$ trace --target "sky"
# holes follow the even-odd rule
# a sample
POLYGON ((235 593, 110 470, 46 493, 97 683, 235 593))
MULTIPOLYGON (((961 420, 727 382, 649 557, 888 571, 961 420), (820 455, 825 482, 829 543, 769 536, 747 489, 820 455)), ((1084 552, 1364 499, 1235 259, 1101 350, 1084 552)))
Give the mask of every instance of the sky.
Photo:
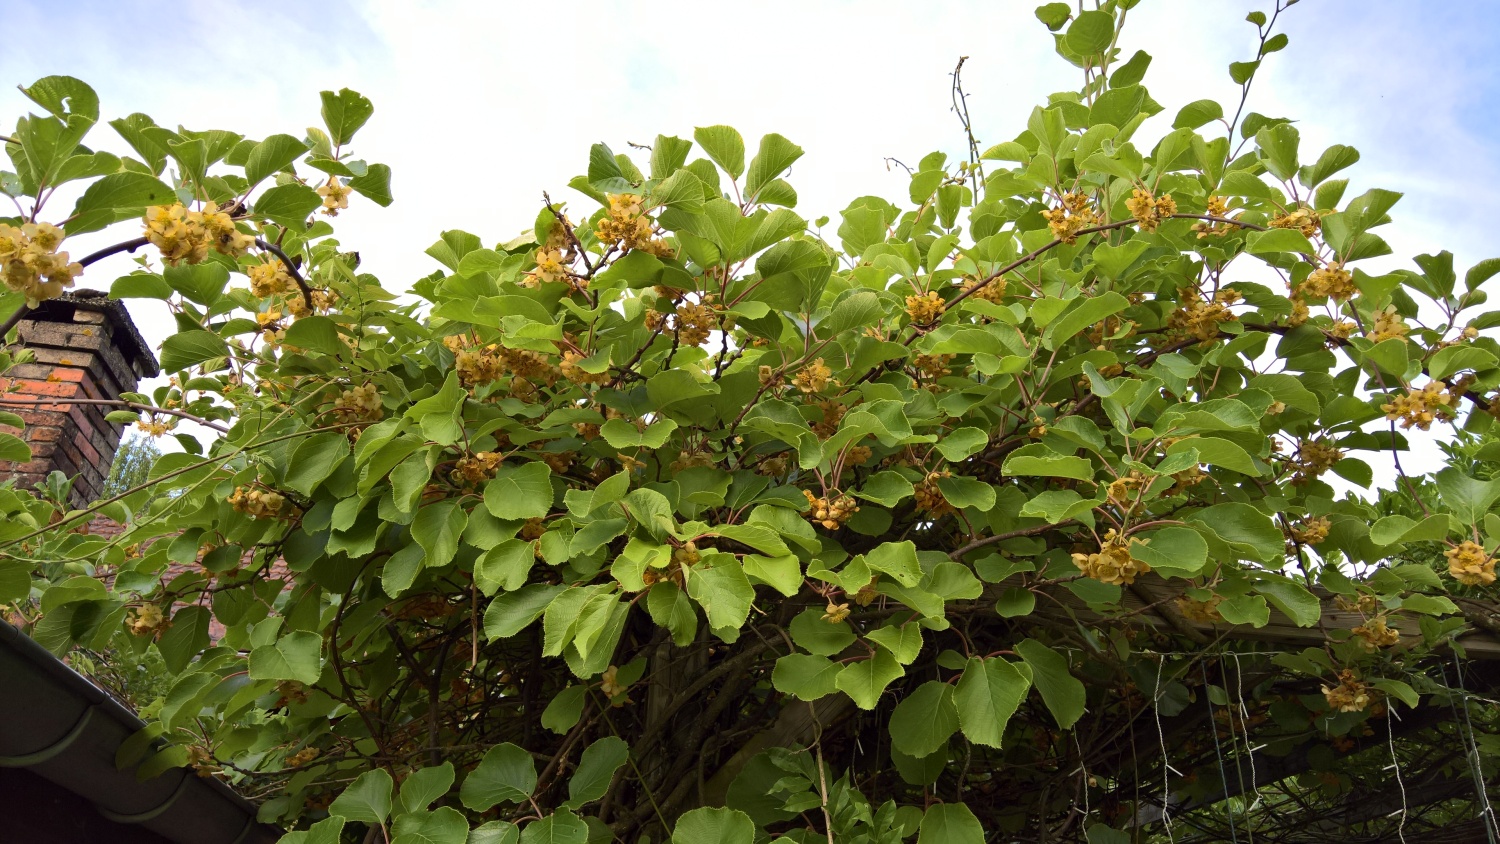
MULTIPOLYGON (((660 133, 689 138, 694 127, 725 123, 739 127, 752 151, 760 134, 779 131, 807 151, 788 177, 799 193, 803 217, 833 216, 857 195, 905 198, 905 175, 887 157, 912 163, 934 149, 962 156, 964 140, 949 100, 950 73, 960 56, 968 56, 963 76, 980 148, 1013 138, 1049 92, 1078 88, 1078 71, 1054 55, 1050 33, 1033 16, 1034 2, 763 0, 755 3, 577 0, 564 4, 415 0, 204 2, 164 6, 140 0, 0 0, 10 32, 66 33, 64 50, 58 37, 7 39, 0 66, 0 125, 36 108, 11 86, 56 73, 77 76, 97 88, 107 120, 141 110, 163 125, 230 129, 254 138, 319 125, 319 90, 349 87, 373 99, 376 113, 352 144, 355 156, 392 166, 395 204, 383 210, 356 196, 337 223, 340 238, 389 289, 400 290, 439 267, 422 252, 444 229, 463 228, 497 244, 532 226, 543 192, 577 200, 565 183, 586 169, 589 145, 603 140, 619 153, 660 133)), ((1252 89, 1249 110, 1297 120, 1306 161, 1333 142, 1360 149, 1347 197, 1377 186, 1405 193, 1385 234, 1396 254, 1364 265, 1373 273, 1411 265, 1411 255, 1448 248, 1461 269, 1500 252, 1481 198, 1500 178, 1499 2, 1417 3, 1406 0, 1303 0, 1283 13, 1276 27, 1290 36, 1288 48, 1268 58, 1252 89)), ((1166 110, 1141 129, 1151 138, 1165 132, 1180 105, 1199 99, 1238 101, 1226 65, 1253 57, 1257 39, 1245 13, 1270 9, 1272 0, 1145 0, 1129 13, 1120 44, 1126 56, 1145 48, 1154 60, 1144 82, 1166 110)), ((158 344, 172 327, 163 304, 133 299, 129 307, 150 342, 158 344)), ((124 257, 92 266, 80 284, 104 289, 131 265, 124 257)), ((107 126, 88 138, 97 147, 127 151, 107 126)))

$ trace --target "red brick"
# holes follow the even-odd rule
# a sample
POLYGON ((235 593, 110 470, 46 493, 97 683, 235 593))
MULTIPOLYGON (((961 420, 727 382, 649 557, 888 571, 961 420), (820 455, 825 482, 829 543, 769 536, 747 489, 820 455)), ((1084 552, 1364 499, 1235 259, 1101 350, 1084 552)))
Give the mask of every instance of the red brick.
POLYGON ((25 436, 28 441, 33 443, 44 442, 56 442, 60 441, 62 435, 62 431, 60 427, 50 426, 41 426, 27 427, 25 436))
POLYGON ((73 436, 73 444, 81 454, 83 464, 98 467, 103 465, 104 459, 89 441, 87 436, 81 431, 73 436))
POLYGON ((4 389, 12 394, 17 392, 24 396, 51 397, 73 397, 77 395, 80 385, 75 381, 68 380, 48 381, 29 379, 12 379, 7 383, 3 385, 4 389))

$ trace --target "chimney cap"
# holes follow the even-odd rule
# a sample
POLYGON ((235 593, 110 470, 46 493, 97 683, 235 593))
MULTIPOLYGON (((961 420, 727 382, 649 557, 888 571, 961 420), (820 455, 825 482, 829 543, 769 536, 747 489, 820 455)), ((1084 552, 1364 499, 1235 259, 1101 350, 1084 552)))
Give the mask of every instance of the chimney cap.
POLYGON ((108 320, 115 343, 128 361, 139 369, 143 377, 154 377, 160 374, 159 365, 152 351, 133 322, 121 300, 109 298, 107 292, 91 289, 78 289, 41 303, 27 314, 23 319, 50 322, 73 322, 75 312, 82 311, 101 313, 108 320))

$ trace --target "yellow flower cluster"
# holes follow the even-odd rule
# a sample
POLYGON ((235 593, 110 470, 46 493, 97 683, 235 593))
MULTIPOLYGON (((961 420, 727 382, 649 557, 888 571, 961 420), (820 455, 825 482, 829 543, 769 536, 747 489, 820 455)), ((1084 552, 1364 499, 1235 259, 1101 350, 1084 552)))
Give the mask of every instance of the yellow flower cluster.
POLYGON ((328 182, 320 187, 316 191, 323 201, 321 212, 330 217, 337 216, 338 211, 348 209, 348 199, 353 189, 340 182, 337 176, 330 176, 328 182))
POLYGON ((983 279, 973 279, 964 285, 964 291, 972 291, 973 297, 997 304, 1001 303, 1004 297, 1007 284, 1005 278, 995 278, 987 281, 983 279))
MULTIPOLYGON (((530 275, 530 281, 551 282, 560 282, 566 280, 569 275, 563 253, 560 249, 548 248, 544 246, 535 252, 536 269, 530 275)), ((523 281, 523 286, 529 286, 523 281)))
POLYGON ((810 521, 829 530, 835 530, 842 526, 859 508, 852 497, 846 494, 841 494, 834 498, 818 497, 808 490, 803 491, 810 507, 803 513, 810 521))
MULTIPOLYGON (((1226 235, 1233 228, 1230 224, 1222 222, 1199 221, 1192 226, 1192 230, 1197 232, 1198 238, 1226 235)), ((1211 217, 1223 219, 1228 219, 1229 211, 1227 198, 1215 195, 1208 198, 1206 205, 1205 214, 1211 217)))
POLYGON ((1202 471, 1201 467, 1196 465, 1172 475, 1175 484, 1164 493, 1166 496, 1185 495, 1193 487, 1201 483, 1209 477, 1202 471))
POLYGON ((374 422, 382 418, 384 413, 381 396, 373 383, 353 387, 341 393, 334 403, 334 414, 338 421, 347 423, 374 422))
POLYGON ((170 626, 170 622, 160 607, 154 604, 146 604, 134 610, 127 619, 127 623, 132 633, 137 636, 154 634, 170 626))
POLYGON ((1153 197, 1150 191, 1143 188, 1135 188, 1132 193, 1132 197, 1126 200, 1126 207, 1144 232, 1154 232, 1162 222, 1178 212, 1177 205, 1171 194, 1164 194, 1160 197, 1153 197))
POLYGON ((1222 619, 1218 611, 1218 606, 1223 600, 1221 596, 1214 594, 1205 600, 1198 600, 1185 596, 1179 597, 1176 601, 1177 607, 1184 617, 1191 621, 1202 623, 1213 623, 1222 619))
POLYGON ((815 405, 821 412, 821 418, 812 425, 813 433, 822 440, 830 437, 837 431, 841 421, 848 409, 845 405, 834 399, 816 401, 815 405))
POLYGON ((1352 633, 1361 640, 1362 647, 1368 652, 1373 652, 1379 648, 1390 647, 1398 643, 1400 636, 1399 630, 1388 627, 1386 617, 1382 615, 1378 615, 1362 624, 1353 628, 1352 633))
POLYGON ((299 767, 310 763, 316 759, 321 753, 318 749, 313 747, 306 747, 299 751, 286 757, 286 762, 289 767, 299 767))
POLYGON ((1133 557, 1130 552, 1131 545, 1144 541, 1136 537, 1125 538, 1112 529, 1106 535, 1099 551, 1091 554, 1073 553, 1072 558, 1076 566, 1087 576, 1105 583, 1117 585, 1129 585, 1140 575, 1151 571, 1150 565, 1133 557))
POLYGON ((237 487, 227 500, 235 510, 255 518, 276 518, 280 516, 286 504, 286 498, 277 492, 251 488, 237 487))
POLYGON ((1127 509, 1134 504, 1140 489, 1145 485, 1146 480, 1141 474, 1139 470, 1132 469, 1128 475, 1119 477, 1108 484, 1106 490, 1107 500, 1117 506, 1127 509))
POLYGON ((835 383, 832 378, 832 371, 826 364, 824 358, 819 357, 797 373, 793 380, 794 385, 803 393, 814 393, 823 391, 831 384, 835 383))
POLYGON ((1293 462, 1294 474, 1291 480, 1292 485, 1303 485, 1320 476, 1343 457, 1343 451, 1320 440, 1304 440, 1299 442, 1297 451, 1293 462))
POLYGON ((608 195, 608 215, 600 220, 595 229, 595 235, 601 243, 610 246, 621 244, 625 251, 638 250, 660 257, 670 257, 672 253, 669 245, 664 241, 653 236, 652 220, 644 214, 641 197, 633 194, 608 195))
POLYGON ((1241 299, 1240 294, 1232 289, 1224 289, 1217 292, 1211 301, 1205 301, 1196 288, 1186 287, 1179 291, 1181 305, 1169 316, 1168 328, 1177 333, 1191 335, 1206 343, 1218 337, 1220 324, 1235 321, 1239 318, 1230 310, 1230 306, 1241 299))
POLYGON ((171 267, 182 263, 195 264, 203 261, 211 248, 230 257, 237 257, 247 252, 254 244, 254 236, 239 232, 229 214, 219 211, 215 203, 209 202, 200 210, 191 210, 179 203, 168 206, 154 206, 147 209, 144 219, 146 239, 160 250, 164 261, 171 267))
POLYGON ((713 331, 719 327, 719 316, 711 302, 711 296, 704 296, 705 301, 698 303, 685 302, 677 307, 675 314, 675 321, 680 343, 690 346, 698 346, 707 341, 713 331))
POLYGON ((1308 238, 1313 237, 1318 231, 1320 227, 1320 217, 1317 212, 1304 206, 1295 209, 1285 214, 1273 218, 1269 224, 1271 228, 1296 230, 1308 238))
POLYGON ((920 373, 930 379, 934 380, 952 374, 948 364, 952 362, 954 355, 950 354, 919 354, 913 361, 914 368, 920 373))
POLYGON ((951 472, 944 470, 930 472, 915 486, 914 497, 917 510, 925 513, 932 518, 936 519, 949 512, 953 511, 953 507, 942 494, 938 484, 940 480, 951 477, 951 472))
POLYGON ((1327 539, 1331 525, 1330 519, 1322 516, 1304 519, 1300 525, 1293 525, 1290 532, 1296 541, 1303 544, 1316 545, 1327 539))
POLYGON ((457 461, 450 476, 455 483, 471 485, 476 485, 493 477, 496 472, 503 462, 503 455, 495 452, 478 452, 473 455, 462 458, 457 461))
POLYGON ((266 298, 291 292, 297 289, 294 281, 282 263, 278 259, 250 267, 246 272, 250 280, 250 292, 258 298, 266 298))
POLYGON ((1472 541, 1466 541, 1444 552, 1449 564, 1449 574, 1461 583, 1472 586, 1487 585, 1495 582, 1495 558, 1485 553, 1483 547, 1472 541))
POLYGON ((821 616, 821 620, 834 624, 844 621, 850 614, 850 609, 848 603, 839 603, 829 600, 825 609, 825 613, 821 616))
POLYGON ((1424 431, 1429 430, 1432 423, 1438 419, 1438 409, 1443 408, 1450 413, 1457 401, 1458 395, 1446 389, 1447 385, 1440 381, 1431 381, 1420 390, 1410 390, 1404 395, 1395 396, 1389 403, 1381 405, 1381 409, 1389 420, 1398 421, 1403 429, 1417 428, 1424 431))
POLYGON ((1340 672, 1338 685, 1334 687, 1322 686, 1322 692, 1330 707, 1336 711, 1349 713, 1362 711, 1368 708, 1371 702, 1371 691, 1360 681, 1354 671, 1347 669, 1340 672))
POLYGON ((467 387, 491 383, 512 375, 511 391, 519 395, 534 391, 533 381, 541 381, 550 387, 561 375, 561 371, 550 363, 543 353, 527 350, 512 350, 494 343, 483 347, 465 348, 462 338, 451 336, 443 341, 455 354, 456 369, 462 383, 467 387))
POLYGON ((154 438, 166 435, 175 425, 169 422, 158 421, 154 416, 148 420, 137 420, 136 427, 149 436, 154 438))
POLYGON ((912 325, 923 326, 928 325, 940 317, 946 305, 940 295, 935 291, 930 290, 925 293, 910 295, 905 298, 906 310, 911 319, 912 325))
POLYGON ((1063 194, 1061 206, 1042 212, 1054 237, 1066 244, 1073 244, 1082 230, 1095 224, 1098 220, 1096 213, 1089 206, 1089 199, 1086 194, 1078 193, 1063 194))
POLYGON ((18 227, 0 223, 0 276, 11 291, 23 294, 30 305, 59 296, 67 288, 72 286, 75 278, 83 272, 81 264, 69 262, 69 253, 57 251, 66 235, 62 229, 45 223, 26 223, 18 227))
POLYGON ((1322 267, 1313 270, 1297 289, 1298 294, 1316 299, 1328 298, 1338 302, 1346 301, 1359 291, 1351 274, 1341 262, 1332 262, 1322 267))
POLYGON ((1405 342, 1410 329, 1396 310, 1394 306, 1389 306, 1375 315, 1372 325, 1366 336, 1372 341, 1378 343, 1387 339, 1398 338, 1405 342))

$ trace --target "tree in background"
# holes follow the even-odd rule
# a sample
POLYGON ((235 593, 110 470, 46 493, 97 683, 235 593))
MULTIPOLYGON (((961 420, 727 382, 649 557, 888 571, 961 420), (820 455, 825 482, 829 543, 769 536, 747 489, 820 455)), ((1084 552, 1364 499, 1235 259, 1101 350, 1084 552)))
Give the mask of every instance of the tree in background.
POLYGON ((105 498, 111 498, 146 482, 151 466, 163 454, 151 438, 136 434, 132 434, 123 438, 117 451, 101 494, 105 498))
POLYGON ((391 202, 390 168, 355 157, 350 144, 374 106, 352 90, 322 93, 323 128, 250 140, 230 131, 171 131, 138 114, 110 121, 132 157, 80 146, 100 108, 82 81, 52 76, 23 90, 45 111, 19 122, 4 183, 29 217, 0 220, 0 255, 16 304, 54 296, 100 256, 152 246, 111 295, 167 300, 179 323, 160 355, 174 382, 134 401, 229 428, 207 451, 159 456, 152 482, 74 514, 14 490, 0 490, 0 598, 53 650, 115 647, 160 655, 171 688, 148 712, 163 739, 133 760, 146 775, 184 764, 237 785, 297 842, 821 842, 1309 840, 1494 828, 1484 769, 1498 744, 1483 702, 1500 680, 1478 657, 1500 654, 1482 619, 1493 613, 1499 491, 1488 446, 1402 483, 1411 500, 1339 498, 1328 475, 1368 488, 1371 465, 1406 449, 1405 431, 1457 425, 1481 435, 1494 425, 1500 358, 1482 288, 1500 260, 1457 272, 1448 253, 1417 256, 1414 269, 1369 275, 1398 193, 1348 190, 1355 149, 1304 150, 1294 125, 1247 108, 1256 69, 1288 41, 1256 11, 1257 55, 1229 68, 1243 99, 1164 110, 1143 85, 1151 56, 1115 47, 1132 2, 1112 0, 1085 12, 1054 2, 1036 13, 1085 82, 1035 109, 1017 138, 981 150, 953 75, 970 155, 922 157, 901 200, 855 198, 833 230, 798 215, 788 172, 803 150, 773 133, 753 153, 728 125, 659 138, 635 158, 596 144, 570 206, 546 196, 531 230, 499 244, 451 230, 426 250, 438 266, 403 305, 334 240, 334 218, 391 202), (138 237, 73 262, 61 238, 114 226, 138 237), (96 511, 132 527, 112 541, 75 532, 96 511), (71 213, 44 208, 55 185, 91 179, 71 213), (87 581, 104 565, 118 570, 106 592, 87 581))

